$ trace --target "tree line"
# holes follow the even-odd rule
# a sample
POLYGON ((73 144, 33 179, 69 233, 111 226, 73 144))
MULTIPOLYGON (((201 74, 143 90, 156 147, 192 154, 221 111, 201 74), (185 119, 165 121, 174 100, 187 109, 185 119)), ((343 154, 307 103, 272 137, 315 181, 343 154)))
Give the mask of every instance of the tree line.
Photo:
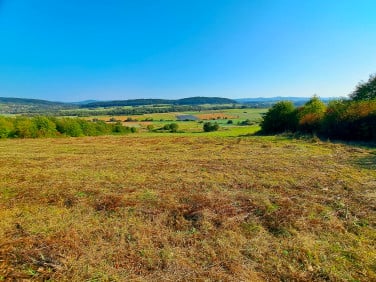
POLYGON ((317 96, 312 97, 307 103, 300 107, 295 107, 292 102, 286 101, 282 101, 277 103, 265 114, 261 123, 262 132, 268 134, 273 133, 280 133, 286 131, 308 133, 328 138, 346 140, 369 141, 376 141, 376 75, 371 75, 368 81, 359 83, 350 95, 350 99, 339 99, 330 101, 327 105, 320 100, 317 96))
POLYGON ((59 118, 42 116, 38 116, 30 118, 21 116, 17 117, 0 117, 0 138, 33 138, 46 137, 69 136, 73 137, 88 136, 94 136, 114 134, 123 134, 136 132, 136 128, 123 126, 120 122, 116 123, 106 123, 100 120, 91 121, 75 118, 59 118))

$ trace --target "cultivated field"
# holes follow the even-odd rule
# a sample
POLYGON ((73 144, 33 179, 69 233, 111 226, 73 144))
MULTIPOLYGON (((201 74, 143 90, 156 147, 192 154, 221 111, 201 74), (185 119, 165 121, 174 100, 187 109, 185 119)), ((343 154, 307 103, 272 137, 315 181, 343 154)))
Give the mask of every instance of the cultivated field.
MULTIPOLYGON (((181 112, 159 113, 125 116, 127 115, 101 116, 94 116, 86 117, 87 120, 97 119, 109 122, 121 121, 124 126, 133 126, 139 129, 139 131, 148 131, 147 126, 152 124, 156 128, 161 127, 168 123, 174 122, 178 123, 180 131, 184 131, 186 133, 192 133, 202 132, 202 123, 195 121, 179 121, 177 117, 183 115, 190 115, 195 117, 204 122, 209 121, 218 123, 221 126, 222 130, 229 131, 227 130, 236 131, 238 135, 247 131, 248 130, 238 124, 248 119, 251 123, 258 124, 262 119, 262 115, 267 112, 267 109, 246 108, 242 109, 238 108, 239 109, 211 110, 205 110, 198 112, 181 112), (232 124, 228 124, 229 120, 231 120, 232 124)), ((229 134, 221 134, 227 136, 229 134)))
POLYGON ((281 137, 221 137, 221 131, 210 134, 187 135, 181 134, 136 134, 125 136, 15 140, 0 140, 0 281, 47 281, 329 281, 376 281, 376 156, 374 150, 337 144, 315 142, 311 140, 291 140, 281 137))

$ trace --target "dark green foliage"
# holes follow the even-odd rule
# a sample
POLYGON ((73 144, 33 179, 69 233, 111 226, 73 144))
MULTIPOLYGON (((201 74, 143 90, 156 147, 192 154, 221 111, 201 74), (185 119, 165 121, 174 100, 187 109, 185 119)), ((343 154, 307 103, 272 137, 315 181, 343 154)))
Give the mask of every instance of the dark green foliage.
POLYGON ((234 100, 229 99, 225 98, 215 97, 189 97, 191 98, 186 98, 180 99, 175 101, 175 104, 180 105, 194 105, 213 104, 236 104, 238 103, 234 100))
POLYGON ((170 131, 173 132, 177 132, 178 128, 179 127, 177 123, 171 123, 170 126, 170 131))
POLYGON ((217 122, 213 123, 209 122, 205 122, 203 126, 203 128, 204 132, 208 132, 217 131, 219 128, 219 126, 217 122))
POLYGON ((71 118, 65 118, 63 119, 56 119, 56 127, 58 131, 59 132, 68 136, 76 137, 83 136, 84 134, 83 130, 79 121, 79 120, 71 118))
POLYGON ((125 106, 139 106, 162 105, 192 105, 215 104, 237 104, 237 102, 233 100, 225 98, 213 97, 192 97, 186 98, 176 100, 154 99, 139 99, 127 100, 111 101, 95 102, 83 105, 81 107, 88 108, 106 107, 125 106))
POLYGON ((177 123, 173 123, 169 124, 165 124, 163 127, 164 130, 167 130, 171 132, 177 132, 178 128, 179 127, 177 123))
POLYGON ((295 110, 292 104, 282 103, 278 103, 267 112, 261 125, 264 133, 277 133, 287 131, 297 131, 303 133, 315 133, 326 138, 348 140, 371 141, 376 141, 376 100, 361 100, 357 101, 341 100, 334 100, 329 103, 327 107, 316 97, 314 97, 301 107, 295 110))
POLYGON ((367 100, 371 100, 376 99, 376 74, 370 76, 367 82, 360 82, 356 87, 356 88, 350 96, 350 98, 354 100, 354 101, 367 100))
POLYGON ((53 117, 37 116, 38 117, 30 118, 24 117, 10 118, 0 117, 0 138, 29 138, 46 137, 69 136, 73 137, 86 136, 94 136, 110 134, 123 134, 137 132, 136 128, 132 127, 132 128, 123 126, 120 122, 113 124, 108 124, 103 121, 98 120, 89 122, 91 121, 75 118, 57 118, 53 117))
POLYGON ((288 101, 282 101, 277 103, 265 114, 261 123, 262 131, 265 133, 278 133, 291 130, 292 131, 296 129, 297 121, 297 116, 296 111, 292 102, 288 101))
POLYGON ((239 125, 245 126, 249 125, 253 125, 253 123, 250 119, 246 119, 246 120, 240 122, 239 125))

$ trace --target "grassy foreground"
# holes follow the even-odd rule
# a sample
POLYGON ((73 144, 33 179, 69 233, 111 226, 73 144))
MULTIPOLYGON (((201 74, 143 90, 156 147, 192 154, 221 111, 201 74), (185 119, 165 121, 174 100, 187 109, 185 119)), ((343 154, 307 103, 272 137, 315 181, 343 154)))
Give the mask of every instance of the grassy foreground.
POLYGON ((123 136, 52 139, 0 140, 0 281, 18 281, 24 279, 39 281, 344 281, 376 281, 376 155, 370 150, 343 145, 264 137, 250 137, 238 138, 177 136, 123 136))

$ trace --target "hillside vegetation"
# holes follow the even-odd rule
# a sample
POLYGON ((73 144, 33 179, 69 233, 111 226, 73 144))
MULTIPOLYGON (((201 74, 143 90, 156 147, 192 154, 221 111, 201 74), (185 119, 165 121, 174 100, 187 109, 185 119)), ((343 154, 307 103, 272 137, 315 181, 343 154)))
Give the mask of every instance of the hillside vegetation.
POLYGON ((376 142, 376 75, 371 75, 368 81, 359 83, 353 92, 350 96, 351 100, 339 99, 330 101, 327 105, 316 96, 313 97, 302 106, 296 108, 291 101, 281 101, 272 106, 264 116, 261 123, 262 131, 267 134, 288 131, 303 133, 317 134, 325 138, 348 140, 367 141, 371 141, 376 142))
POLYGON ((32 118, 22 117, 0 117, 0 139, 5 138, 31 138, 54 137, 65 137, 94 136, 116 134, 121 134, 133 132, 136 132, 136 128, 132 127, 123 126, 120 122, 108 123, 100 120, 90 121, 74 118, 58 118, 42 116, 37 116, 32 118))
POLYGON ((48 139, 0 139, 0 280, 63 281, 376 281, 376 217, 375 202, 376 156, 374 151, 345 145, 286 139, 281 137, 249 137, 237 138, 160 136, 136 135, 121 136, 48 139))
POLYGON ((14 98, 10 98, 0 97, 0 114, 20 114, 35 115, 39 114, 59 116, 85 116, 105 114, 126 114, 131 115, 151 113, 158 113, 182 111, 193 111, 205 109, 235 108, 241 106, 237 101, 225 98, 215 97, 193 97, 174 100, 158 99, 133 99, 114 101, 91 101, 91 100, 73 103, 65 103, 34 99, 14 98))

